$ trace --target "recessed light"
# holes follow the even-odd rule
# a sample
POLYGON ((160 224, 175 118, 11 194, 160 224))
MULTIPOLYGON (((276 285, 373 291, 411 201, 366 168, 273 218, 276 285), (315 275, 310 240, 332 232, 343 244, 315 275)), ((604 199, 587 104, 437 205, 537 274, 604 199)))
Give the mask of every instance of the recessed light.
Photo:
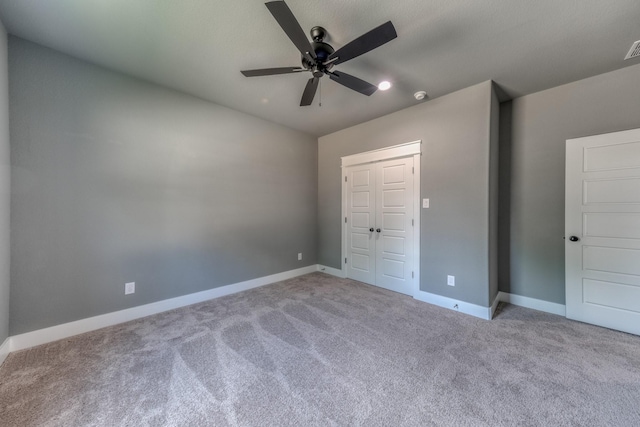
POLYGON ((388 81, 383 81, 379 83, 378 88, 380 90, 384 91, 388 90, 391 86, 391 83, 388 81))

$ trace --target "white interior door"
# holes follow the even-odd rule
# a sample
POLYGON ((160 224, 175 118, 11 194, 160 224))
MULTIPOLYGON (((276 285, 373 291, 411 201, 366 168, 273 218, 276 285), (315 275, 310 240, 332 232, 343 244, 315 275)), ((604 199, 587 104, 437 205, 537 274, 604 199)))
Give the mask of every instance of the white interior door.
POLYGON ((346 171, 347 199, 347 277, 370 284, 375 284, 375 241, 374 237, 375 217, 375 165, 370 164, 349 167, 346 171))
POLYGON ((414 201, 413 157, 409 157, 353 166, 346 168, 347 205, 346 210, 346 234, 347 244, 346 263, 347 277, 398 292, 412 295, 414 291, 413 259, 414 243, 413 231, 414 201))
POLYGON ((376 285, 399 292, 407 294, 413 294, 412 266, 413 254, 413 205, 414 201, 413 182, 413 158, 403 158, 381 162, 376 165, 376 285))
POLYGON ((565 208, 566 308, 568 318, 640 335, 640 129, 568 140, 566 148, 566 204, 565 208))

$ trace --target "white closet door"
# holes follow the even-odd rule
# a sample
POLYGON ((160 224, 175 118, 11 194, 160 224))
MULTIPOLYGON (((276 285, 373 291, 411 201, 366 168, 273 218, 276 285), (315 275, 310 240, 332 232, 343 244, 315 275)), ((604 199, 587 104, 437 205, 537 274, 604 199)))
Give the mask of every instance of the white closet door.
POLYGON ((413 158, 403 158, 350 167, 346 169, 347 187, 347 277, 402 293, 412 295, 414 290, 413 273, 413 205, 414 201, 413 158))
POLYGON ((413 157, 384 161, 376 164, 376 230, 375 234, 376 246, 376 285, 391 290, 409 295, 413 294, 413 206, 414 200, 413 157))
POLYGON ((347 277, 370 284, 375 284, 375 241, 374 237, 375 215, 375 164, 348 167, 346 172, 347 184, 347 277))

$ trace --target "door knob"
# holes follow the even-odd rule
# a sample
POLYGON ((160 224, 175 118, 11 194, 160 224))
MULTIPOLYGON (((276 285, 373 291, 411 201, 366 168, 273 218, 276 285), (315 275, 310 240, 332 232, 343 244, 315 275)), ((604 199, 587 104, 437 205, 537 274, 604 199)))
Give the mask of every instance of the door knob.
POLYGON ((570 236, 569 240, 572 242, 576 242, 580 240, 577 236, 570 236))
POLYGON ((378 228, 377 227, 376 232, 380 233, 382 231, 380 230, 382 229, 378 228))
POLYGON ((374 232, 374 228, 373 227, 369 229, 370 232, 374 232))

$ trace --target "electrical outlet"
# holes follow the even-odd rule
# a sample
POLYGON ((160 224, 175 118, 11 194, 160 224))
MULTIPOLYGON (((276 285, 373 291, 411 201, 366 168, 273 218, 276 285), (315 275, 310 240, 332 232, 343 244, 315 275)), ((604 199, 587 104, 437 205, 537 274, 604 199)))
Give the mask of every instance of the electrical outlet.
POLYGON ((303 259, 303 255, 302 253, 298 253, 298 261, 301 261, 303 259))
POLYGON ((125 295, 131 294, 135 293, 135 282, 128 282, 130 283, 125 283, 125 295))
POLYGON ((448 275, 447 278, 447 285, 450 286, 455 286, 455 276, 448 275))

